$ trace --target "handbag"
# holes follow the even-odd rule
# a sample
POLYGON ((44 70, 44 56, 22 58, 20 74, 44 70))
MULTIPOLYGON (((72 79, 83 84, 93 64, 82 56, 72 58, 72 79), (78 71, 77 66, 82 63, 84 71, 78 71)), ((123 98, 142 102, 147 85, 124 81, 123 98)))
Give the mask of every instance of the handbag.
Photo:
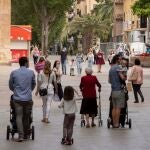
POLYGON ((48 93, 48 87, 50 78, 50 74, 49 73, 48 82, 47 88, 40 89, 39 91, 39 95, 42 96, 46 96, 48 93))
POLYGON ((126 86, 129 93, 130 92, 132 91, 132 83, 130 82, 128 82, 126 86))
POLYGON ((131 75, 130 75, 128 80, 131 81, 136 81, 138 77, 138 72, 135 70, 134 70, 131 75))

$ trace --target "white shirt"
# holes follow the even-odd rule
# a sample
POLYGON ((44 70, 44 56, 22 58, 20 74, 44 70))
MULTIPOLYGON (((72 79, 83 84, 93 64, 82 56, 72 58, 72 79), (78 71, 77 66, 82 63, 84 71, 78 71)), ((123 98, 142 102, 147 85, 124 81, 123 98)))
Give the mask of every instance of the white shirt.
POLYGON ((63 99, 62 100, 59 106, 60 107, 64 108, 63 109, 63 113, 66 114, 73 114, 77 112, 77 108, 76 101, 75 99, 67 101, 63 99))
POLYGON ((54 89, 53 82, 56 82, 56 77, 54 72, 53 71, 50 75, 50 78, 47 76, 42 72, 38 74, 37 80, 40 84, 41 83, 40 89, 42 89, 47 88, 48 85, 48 87, 48 94, 54 94, 54 89), (48 81, 49 79, 49 83, 48 81))

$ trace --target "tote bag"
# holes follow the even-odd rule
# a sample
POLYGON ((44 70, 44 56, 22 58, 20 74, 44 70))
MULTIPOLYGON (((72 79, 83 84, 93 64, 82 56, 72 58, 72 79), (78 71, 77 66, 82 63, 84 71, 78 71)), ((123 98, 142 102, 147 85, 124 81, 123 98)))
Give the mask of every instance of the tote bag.
POLYGON ((135 68, 129 77, 129 79, 127 80, 132 81, 136 81, 138 77, 138 72, 136 70, 135 68))
POLYGON ((128 82, 126 86, 129 93, 130 92, 132 91, 132 82, 128 82))

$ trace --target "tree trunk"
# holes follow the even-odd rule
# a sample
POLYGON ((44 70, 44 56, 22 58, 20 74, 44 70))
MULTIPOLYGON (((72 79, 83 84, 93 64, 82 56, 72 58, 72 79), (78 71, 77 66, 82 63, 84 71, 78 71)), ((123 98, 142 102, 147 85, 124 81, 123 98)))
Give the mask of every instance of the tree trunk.
POLYGON ((42 53, 43 55, 47 55, 48 46, 49 32, 49 26, 48 21, 45 17, 42 22, 42 32, 41 43, 42 47, 41 45, 42 49, 42 53))
POLYGON ((147 27, 147 43, 150 44, 150 16, 148 16, 147 27))
POLYGON ((44 45, 45 41, 45 31, 44 22, 42 22, 42 30, 41 43, 42 55, 44 55, 44 47, 45 43, 44 45))
POLYGON ((84 53, 87 53, 88 51, 92 46, 93 35, 92 32, 86 31, 83 36, 83 47, 84 53))

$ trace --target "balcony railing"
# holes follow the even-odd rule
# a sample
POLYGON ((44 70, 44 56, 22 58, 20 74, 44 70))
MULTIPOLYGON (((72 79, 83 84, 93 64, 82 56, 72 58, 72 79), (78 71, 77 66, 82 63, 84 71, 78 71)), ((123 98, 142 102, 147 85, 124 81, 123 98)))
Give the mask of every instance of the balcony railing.
POLYGON ((115 17, 115 19, 119 21, 123 21, 123 19, 124 15, 122 14, 116 14, 115 17))
POLYGON ((123 0, 115 0, 115 2, 114 0, 115 4, 119 4, 122 5, 123 4, 123 0))

